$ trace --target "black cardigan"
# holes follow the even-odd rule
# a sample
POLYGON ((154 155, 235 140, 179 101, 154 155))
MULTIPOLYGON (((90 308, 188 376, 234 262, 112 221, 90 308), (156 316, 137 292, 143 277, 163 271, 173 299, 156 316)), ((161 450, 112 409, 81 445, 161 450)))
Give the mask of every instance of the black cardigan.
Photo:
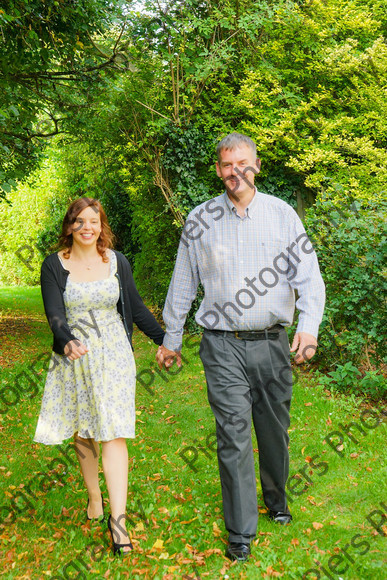
MULTIPOLYGON (((66 312, 63 297, 69 272, 62 265, 56 252, 45 258, 41 268, 41 289, 45 311, 50 327, 54 335, 53 351, 59 354, 64 354, 64 347, 68 342, 77 338, 72 333, 66 319, 66 312)), ((132 346, 133 322, 150 338, 158 345, 162 344, 165 333, 154 317, 144 304, 136 288, 129 262, 122 253, 113 250, 117 258, 117 271, 115 275, 118 279, 120 290, 120 295, 117 305, 117 310, 122 317, 124 326, 130 343, 132 346)))

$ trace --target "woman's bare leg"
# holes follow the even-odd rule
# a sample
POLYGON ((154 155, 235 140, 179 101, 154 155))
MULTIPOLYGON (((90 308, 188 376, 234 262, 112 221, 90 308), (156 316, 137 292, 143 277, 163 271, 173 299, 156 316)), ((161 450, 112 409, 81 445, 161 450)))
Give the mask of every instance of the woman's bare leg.
POLYGON ((76 433, 74 436, 75 450, 80 464, 81 470, 87 489, 89 497, 88 516, 90 518, 97 518, 103 514, 103 510, 101 500, 101 493, 99 483, 98 471, 99 449, 99 444, 93 439, 83 439, 76 433))
MULTIPOLYGON (((102 443, 102 464, 108 490, 112 517, 111 524, 113 531, 113 536, 115 544, 125 544, 130 542, 126 527, 126 512, 128 481, 128 454, 126 442, 125 438, 118 438, 104 443, 102 443)), ((124 552, 130 549, 125 547, 124 552)))

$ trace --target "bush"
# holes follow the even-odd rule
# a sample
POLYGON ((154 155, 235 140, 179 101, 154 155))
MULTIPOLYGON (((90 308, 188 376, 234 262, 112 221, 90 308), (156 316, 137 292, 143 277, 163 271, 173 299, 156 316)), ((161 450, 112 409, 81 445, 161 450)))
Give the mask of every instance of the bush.
POLYGON ((38 241, 46 217, 47 207, 57 188, 56 174, 54 168, 54 162, 52 158, 46 158, 38 170, 31 174, 29 178, 23 182, 19 183, 17 188, 8 195, 11 204, 5 203, 0 204, 1 233, 0 240, 0 283, 8 285, 17 284, 35 285, 39 283, 42 258, 38 241))
MULTIPOLYGON (((350 363, 358 367, 372 370, 374 366, 384 364, 386 356, 386 324, 385 319, 386 297, 386 267, 384 261, 386 250, 386 202, 378 201, 360 205, 359 201, 341 207, 326 195, 307 211, 306 229, 315 247, 326 286, 327 296, 326 308, 320 329, 318 359, 327 367, 343 365, 337 368, 343 368, 350 363)), ((368 384, 367 380, 363 379, 365 389, 368 384)))
POLYGON ((325 386, 330 390, 339 392, 359 394, 359 391, 368 397, 375 399, 382 399, 386 397, 387 393, 387 384, 384 376, 376 371, 366 371, 365 375, 360 380, 361 372, 350 361, 342 365, 337 365, 336 370, 329 372, 326 376, 317 371, 316 375, 319 383, 325 386))

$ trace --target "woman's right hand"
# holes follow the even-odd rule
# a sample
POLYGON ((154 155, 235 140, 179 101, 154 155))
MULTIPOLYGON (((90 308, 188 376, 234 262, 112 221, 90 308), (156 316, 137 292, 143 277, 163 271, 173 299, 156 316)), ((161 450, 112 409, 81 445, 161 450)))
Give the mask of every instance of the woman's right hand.
POLYGON ((75 360, 79 358, 88 352, 88 350, 86 346, 78 340, 72 340, 67 343, 64 348, 64 353, 66 357, 70 360, 75 360))

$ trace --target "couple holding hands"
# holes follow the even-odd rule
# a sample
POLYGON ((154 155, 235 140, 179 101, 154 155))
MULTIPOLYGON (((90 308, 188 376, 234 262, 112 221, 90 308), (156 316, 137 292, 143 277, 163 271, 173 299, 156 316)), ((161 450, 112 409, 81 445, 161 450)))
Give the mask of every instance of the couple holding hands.
POLYGON ((133 550, 126 524, 126 509, 128 482, 128 453, 126 439, 135 437, 135 391, 136 371, 132 348, 133 323, 159 346, 156 357, 159 367, 168 369, 175 362, 180 365, 184 321, 201 282, 204 288, 204 297, 195 318, 204 329, 200 347, 200 355, 206 374, 208 399, 215 417, 225 525, 228 532, 227 558, 244 562, 249 557, 251 540, 255 537, 258 518, 256 482, 251 431, 252 419, 258 441, 260 477, 264 500, 273 521, 283 525, 292 522, 284 492, 289 469, 288 435, 292 382, 289 344, 285 327, 292 324, 295 305, 300 312, 298 325, 291 349, 298 364, 312 357, 317 347, 317 336, 324 306, 324 285, 313 249, 305 250, 305 231, 295 211, 280 199, 257 191, 253 182, 260 169, 255 143, 245 135, 232 133, 218 143, 216 169, 225 186, 225 193, 215 198, 217 212, 205 202, 188 215, 163 313, 165 332, 144 304, 136 288, 129 263, 123 255, 113 249, 113 236, 100 201, 84 197, 72 202, 64 217, 58 251, 44 259, 41 272, 41 288, 46 315, 54 337, 52 367, 47 376, 42 405, 34 441, 53 446, 74 437, 78 458, 88 494, 86 519, 103 521, 104 505, 98 478, 99 448, 101 442, 103 470, 109 495, 110 515, 107 523, 112 537, 114 554, 125 554, 133 550), (278 266, 280 255, 289 264, 278 266))

